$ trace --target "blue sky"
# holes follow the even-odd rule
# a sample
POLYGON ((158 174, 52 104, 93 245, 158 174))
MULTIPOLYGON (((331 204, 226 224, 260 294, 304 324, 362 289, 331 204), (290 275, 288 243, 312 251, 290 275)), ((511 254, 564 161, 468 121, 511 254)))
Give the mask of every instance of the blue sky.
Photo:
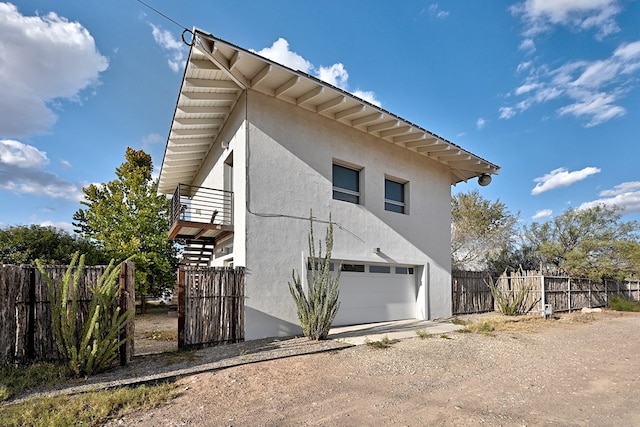
POLYGON ((189 48, 179 39, 183 28, 198 27, 223 39, 319 77, 427 129, 502 167, 489 187, 479 187, 475 181, 455 186, 453 192, 478 189, 485 198, 501 201, 525 223, 545 221, 566 210, 601 203, 615 204, 624 209, 626 221, 640 218, 640 0, 539 0, 472 2, 467 0, 431 1, 243 1, 145 0, 172 19, 174 23, 134 0, 101 1, 24 1, 0 4, 0 227, 19 224, 54 225, 71 231, 72 214, 80 207, 83 186, 115 179, 115 168, 123 162, 126 147, 141 148, 152 155, 155 167, 159 170, 189 48))

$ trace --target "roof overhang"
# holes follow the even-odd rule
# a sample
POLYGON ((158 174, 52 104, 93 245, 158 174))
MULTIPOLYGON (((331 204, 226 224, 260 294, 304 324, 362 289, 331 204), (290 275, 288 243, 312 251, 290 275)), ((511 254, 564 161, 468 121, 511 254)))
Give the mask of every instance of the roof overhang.
POLYGON ((473 178, 499 173, 499 167, 467 151, 455 144, 429 131, 368 102, 303 72, 294 70, 198 30, 194 30, 192 43, 164 155, 159 181, 159 192, 167 194, 173 193, 179 183, 191 184, 244 89, 251 89, 279 99, 372 135, 393 144, 427 157, 447 166, 450 171, 450 180, 453 185, 473 178))

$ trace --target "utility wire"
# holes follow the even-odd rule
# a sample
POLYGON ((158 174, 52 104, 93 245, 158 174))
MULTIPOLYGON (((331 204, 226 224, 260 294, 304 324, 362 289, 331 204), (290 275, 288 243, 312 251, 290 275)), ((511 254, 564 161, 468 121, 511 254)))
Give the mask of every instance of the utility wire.
POLYGON ((141 0, 136 0, 140 3, 161 16, 173 23, 179 27, 184 30, 188 30, 189 29, 174 20, 165 14, 163 13, 141 0))

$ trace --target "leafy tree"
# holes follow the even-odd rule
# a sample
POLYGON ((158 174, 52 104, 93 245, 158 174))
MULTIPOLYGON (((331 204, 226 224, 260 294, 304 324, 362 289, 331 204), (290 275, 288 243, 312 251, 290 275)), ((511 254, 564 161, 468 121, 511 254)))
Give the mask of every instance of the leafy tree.
POLYGON ((526 238, 546 267, 561 269, 573 275, 595 278, 616 277, 637 273, 639 268, 637 262, 640 256, 639 224, 635 222, 623 222, 620 208, 601 205, 588 209, 569 209, 552 220, 542 224, 534 223, 526 230, 526 238))
POLYGON ((451 242, 452 260, 453 269, 482 270, 487 269, 491 262, 506 253, 510 253, 516 240, 518 216, 511 213, 507 208, 505 204, 499 201, 492 202, 484 198, 476 189, 467 193, 458 193, 451 198, 452 226, 452 238, 451 242))
POLYGON ((76 252, 84 253, 88 265, 108 264, 109 257, 104 249, 94 242, 69 233, 63 230, 48 226, 32 225, 17 225, 0 229, 0 263, 9 264, 33 264, 37 258, 48 264, 69 265, 73 255, 76 252))
POLYGON ((157 181, 152 181, 151 173, 153 168, 151 156, 143 151, 126 148, 125 162, 116 169, 116 179, 105 184, 93 185, 84 188, 85 199, 81 202, 87 209, 79 209, 73 216, 73 224, 79 233, 100 243, 112 258, 122 260, 133 256, 136 269, 136 291, 142 294, 157 294, 174 286, 177 263, 177 250, 174 244, 168 237, 170 201, 165 197, 157 194, 157 181))

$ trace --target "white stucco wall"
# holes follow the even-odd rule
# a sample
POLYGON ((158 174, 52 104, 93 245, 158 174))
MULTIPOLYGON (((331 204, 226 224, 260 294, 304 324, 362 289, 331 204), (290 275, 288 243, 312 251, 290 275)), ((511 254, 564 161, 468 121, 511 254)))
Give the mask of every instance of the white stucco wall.
MULTIPOLYGON (((307 254, 308 215, 311 209, 318 221, 328 221, 330 212, 335 223, 333 259, 348 261, 416 265, 418 281, 417 318, 437 318, 451 315, 450 242, 450 193, 449 172, 446 167, 427 158, 301 108, 255 92, 248 92, 248 134, 245 153, 239 140, 243 130, 242 122, 243 108, 234 115, 234 126, 228 126, 229 133, 237 136, 230 146, 234 151, 234 172, 240 176, 241 155, 246 161, 246 199, 237 195, 244 182, 235 178, 236 216, 246 205, 246 264, 239 263, 240 220, 236 224, 234 255, 236 265, 247 266, 246 291, 246 339, 291 334, 300 332, 293 302, 287 286, 293 268, 301 269, 303 252, 307 254), (332 200, 332 165, 335 160, 361 167, 361 205, 332 200), (408 215, 384 211, 384 185, 385 175, 408 181, 408 215), (377 246, 382 250, 379 256, 372 252, 377 246)), ((316 240, 323 239, 326 225, 315 222, 316 240)))

